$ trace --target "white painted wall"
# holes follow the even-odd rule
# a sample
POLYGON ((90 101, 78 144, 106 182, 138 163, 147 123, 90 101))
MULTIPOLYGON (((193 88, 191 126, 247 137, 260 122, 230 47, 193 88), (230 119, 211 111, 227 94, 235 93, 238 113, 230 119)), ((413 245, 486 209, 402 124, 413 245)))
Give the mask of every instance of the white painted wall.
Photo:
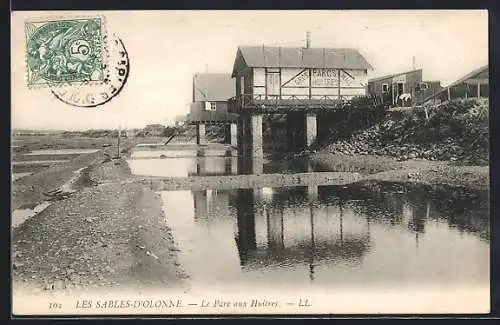
MULTIPOLYGON (((281 94, 283 99, 290 99, 293 94, 299 98, 308 98, 309 92, 309 88, 299 88, 302 87, 309 87, 309 79, 311 79, 312 88, 311 89, 311 95, 316 99, 322 96, 329 96, 329 98, 337 98, 339 93, 339 70, 335 69, 317 69, 289 68, 281 68, 281 94)), ((366 87, 368 80, 367 73, 363 70, 345 70, 340 72, 340 93, 342 97, 347 96, 361 96, 366 95, 366 87)), ((253 77, 254 95, 265 95, 266 78, 265 73, 265 68, 253 68, 253 77)))

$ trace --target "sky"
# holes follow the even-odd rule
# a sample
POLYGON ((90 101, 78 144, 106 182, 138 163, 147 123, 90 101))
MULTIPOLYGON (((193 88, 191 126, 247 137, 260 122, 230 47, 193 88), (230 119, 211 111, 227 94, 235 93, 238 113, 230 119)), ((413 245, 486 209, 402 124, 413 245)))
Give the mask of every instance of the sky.
POLYGON ((369 78, 413 69, 413 56, 416 68, 423 68, 423 80, 439 80, 445 86, 476 68, 488 62, 488 16, 486 10, 419 10, 395 11, 383 10, 351 11, 303 10, 275 11, 124 11, 80 12, 13 12, 11 22, 11 83, 12 87, 11 120, 12 128, 57 130, 75 130, 143 127, 147 124, 158 123, 166 125, 173 123, 176 115, 187 114, 192 94, 192 75, 201 71, 231 73, 238 46, 249 45, 292 46, 305 46, 306 31, 310 31, 311 47, 357 48, 373 67, 374 71, 368 71, 369 78), (111 101, 96 108, 84 108, 71 106, 57 100, 47 88, 29 89, 26 84, 24 21, 32 18, 89 16, 102 13, 106 18, 107 33, 116 33, 123 41, 130 58, 130 75, 121 93, 111 101))

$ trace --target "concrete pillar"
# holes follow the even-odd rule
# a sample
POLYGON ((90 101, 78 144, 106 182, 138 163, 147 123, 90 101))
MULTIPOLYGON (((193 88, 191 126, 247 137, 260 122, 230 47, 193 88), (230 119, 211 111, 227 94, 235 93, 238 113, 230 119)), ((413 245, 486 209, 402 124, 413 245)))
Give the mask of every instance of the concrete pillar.
POLYGON ((237 124, 235 123, 231 123, 230 126, 230 142, 231 146, 237 146, 237 135, 238 133, 237 128, 237 124))
POLYGON ((316 114, 312 113, 307 113, 306 116, 305 126, 306 128, 306 147, 308 147, 316 140, 317 134, 317 123, 316 114))
POLYGON ((237 175, 238 173, 238 157, 227 157, 229 158, 225 158, 225 174, 228 175, 237 175))
POLYGON ((308 192, 308 196, 311 201, 314 201, 318 199, 318 186, 316 185, 312 185, 307 187, 308 192))
POLYGON ((205 175, 206 171, 206 160, 202 158, 203 159, 197 159, 196 165, 197 167, 197 174, 198 176, 202 176, 205 175))
POLYGON ((238 117, 237 134, 237 147, 238 155, 240 156, 244 156, 248 153, 246 153, 246 148, 248 141, 248 129, 247 125, 248 119, 249 118, 246 114, 242 112, 238 117))
POLYGON ((199 145, 206 144, 206 128, 204 123, 198 123, 197 126, 197 144, 199 145))
POLYGON ((231 157, 230 162, 231 160, 230 172, 231 170, 231 175, 237 175, 238 173, 238 157, 231 157))
POLYGON ((251 174, 263 174, 263 156, 252 156, 254 157, 250 157, 251 161, 251 174))
POLYGON ((262 115, 260 114, 258 115, 251 115, 250 119, 251 125, 250 130, 251 134, 250 134, 252 141, 252 155, 255 157, 263 157, 263 144, 262 121, 262 115))

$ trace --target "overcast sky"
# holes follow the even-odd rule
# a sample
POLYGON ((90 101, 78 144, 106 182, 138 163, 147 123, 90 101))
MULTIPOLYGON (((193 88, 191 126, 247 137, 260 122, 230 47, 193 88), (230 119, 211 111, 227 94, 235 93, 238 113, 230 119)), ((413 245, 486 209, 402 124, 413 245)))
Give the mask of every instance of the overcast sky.
MULTIPOLYGON (((27 89, 26 82, 23 21, 29 17, 55 16, 49 12, 14 12, 12 18, 12 128, 66 129, 115 128, 120 124, 124 127, 141 127, 150 123, 171 124, 176 115, 187 113, 192 91, 191 86, 193 72, 204 72, 207 66, 209 72, 231 72, 238 45, 304 46, 306 31, 311 31, 311 47, 353 47, 359 49, 374 68, 368 75, 373 77, 412 69, 412 57, 415 56, 417 68, 423 68, 423 80, 439 80, 446 85, 488 61, 488 20, 486 11, 293 11, 127 11, 105 12, 108 32, 115 32, 123 41, 129 54, 131 65, 130 77, 122 92, 110 102, 98 108, 77 108, 58 101, 48 89, 27 89)), ((75 16, 70 12, 57 12, 57 16, 75 16)), ((93 12, 77 12, 88 15, 93 12)))

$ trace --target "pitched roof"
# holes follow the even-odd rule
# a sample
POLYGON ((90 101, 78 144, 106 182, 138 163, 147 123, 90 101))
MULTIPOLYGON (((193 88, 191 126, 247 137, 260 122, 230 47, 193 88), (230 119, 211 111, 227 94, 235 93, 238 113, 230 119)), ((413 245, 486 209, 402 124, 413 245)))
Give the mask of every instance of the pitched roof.
POLYGON ((422 71, 422 69, 418 69, 414 70, 411 70, 403 72, 392 74, 382 76, 369 79, 368 82, 375 82, 380 81, 386 79, 392 78, 398 76, 411 73, 413 72, 422 71))
MULTIPOLYGON (((248 67, 273 67, 308 68, 327 68, 368 70, 373 68, 357 49, 349 48, 342 48, 338 49, 328 48, 313 48, 291 47, 277 47, 255 46, 240 46, 238 50, 248 67)), ((233 68, 233 77, 236 72, 233 68)))
POLYGON ((425 99, 425 101, 426 101, 434 97, 439 95, 448 89, 458 85, 466 81, 467 80, 472 78, 482 73, 483 72, 488 70, 489 66, 488 64, 475 69, 467 74, 461 78, 451 83, 445 87, 440 91, 425 99))
POLYGON ((230 74, 220 73, 198 73, 193 76, 193 101, 226 101, 230 98, 235 96, 235 83, 230 74))
POLYGON ((457 85, 462 83, 467 80, 485 71, 486 70, 488 70, 489 65, 485 65, 475 69, 456 81, 446 86, 446 88, 450 88, 457 85))

